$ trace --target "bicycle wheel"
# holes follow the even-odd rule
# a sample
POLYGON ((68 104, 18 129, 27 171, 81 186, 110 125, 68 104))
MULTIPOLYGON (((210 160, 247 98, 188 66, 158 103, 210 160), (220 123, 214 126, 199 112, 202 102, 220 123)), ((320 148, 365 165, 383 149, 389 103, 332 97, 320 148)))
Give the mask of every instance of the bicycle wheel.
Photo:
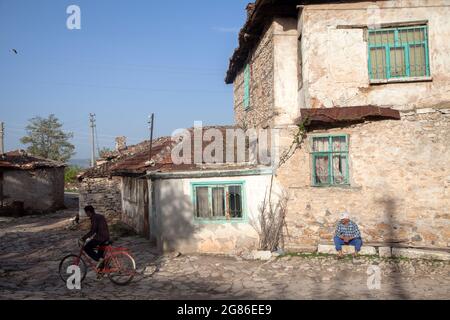
POLYGON ((67 272, 69 267, 72 266, 77 266, 80 268, 81 276, 80 282, 83 282, 87 274, 87 268, 86 264, 82 258, 78 258, 78 256, 73 254, 67 256, 62 259, 59 265, 59 273, 61 278, 64 283, 67 283, 68 278, 72 275, 71 274, 67 272))
POLYGON ((106 263, 107 274, 111 282, 118 285, 126 285, 130 283, 134 277, 136 272, 136 264, 133 258, 128 253, 124 252, 113 253, 106 263))

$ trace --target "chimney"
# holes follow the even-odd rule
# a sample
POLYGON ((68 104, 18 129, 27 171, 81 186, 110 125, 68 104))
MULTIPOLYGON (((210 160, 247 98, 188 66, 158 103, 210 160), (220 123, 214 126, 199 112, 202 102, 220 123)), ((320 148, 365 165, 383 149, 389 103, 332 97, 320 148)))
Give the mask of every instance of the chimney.
POLYGON ((254 3, 249 3, 246 8, 247 14, 247 19, 249 19, 252 15, 253 14, 256 7, 256 2, 254 3))
POLYGON ((116 145, 116 151, 123 151, 123 150, 127 149, 126 140, 128 139, 124 136, 120 136, 122 137, 118 137, 115 139, 116 145))

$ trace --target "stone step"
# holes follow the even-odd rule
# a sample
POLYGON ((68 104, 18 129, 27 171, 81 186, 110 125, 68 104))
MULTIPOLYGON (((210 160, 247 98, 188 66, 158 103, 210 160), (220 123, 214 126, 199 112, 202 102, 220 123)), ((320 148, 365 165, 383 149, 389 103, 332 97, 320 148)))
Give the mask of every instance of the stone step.
POLYGON ((422 259, 433 260, 450 261, 450 254, 449 252, 441 251, 436 251, 419 249, 399 248, 393 248, 392 251, 392 255, 395 257, 403 257, 411 259, 422 259))
MULTIPOLYGON (((337 252, 334 245, 319 245, 318 248, 318 253, 325 254, 337 254, 337 252)), ((369 246, 362 246, 360 254, 363 255, 378 255, 378 253, 375 247, 369 246)), ((345 245, 344 247, 343 245, 343 253, 346 254, 351 254, 355 253, 355 247, 353 246, 349 246, 345 245)))
MULTIPOLYGON (((360 253, 362 255, 378 255, 383 258, 396 257, 400 257, 412 259, 441 260, 439 261, 450 261, 450 252, 419 249, 409 248, 401 248, 381 247, 377 248, 372 246, 363 246, 360 253)), ((334 245, 320 244, 318 248, 317 252, 324 254, 337 254, 337 252, 334 245)), ((343 254, 352 254, 355 252, 355 248, 352 246, 343 246, 343 254)))

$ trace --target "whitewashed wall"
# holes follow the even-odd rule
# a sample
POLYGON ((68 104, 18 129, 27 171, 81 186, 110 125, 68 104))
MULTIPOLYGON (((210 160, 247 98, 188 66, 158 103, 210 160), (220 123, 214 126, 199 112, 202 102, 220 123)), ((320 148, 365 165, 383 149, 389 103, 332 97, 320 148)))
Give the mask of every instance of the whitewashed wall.
MULTIPOLYGON (((160 249, 171 251, 176 250, 184 253, 191 252, 233 254, 253 249, 257 249, 259 240, 258 235, 253 225, 258 223, 259 208, 270 185, 271 176, 265 175, 263 176, 250 176, 227 178, 182 179, 158 180, 154 183, 155 188, 156 224, 159 231, 159 239, 160 249), (236 182, 245 181, 244 189, 245 197, 246 213, 248 218, 246 222, 220 223, 214 222, 208 223, 195 221, 192 191, 192 183, 217 182, 236 182)), ((274 200, 279 194, 279 190, 275 185, 274 190, 274 200)))

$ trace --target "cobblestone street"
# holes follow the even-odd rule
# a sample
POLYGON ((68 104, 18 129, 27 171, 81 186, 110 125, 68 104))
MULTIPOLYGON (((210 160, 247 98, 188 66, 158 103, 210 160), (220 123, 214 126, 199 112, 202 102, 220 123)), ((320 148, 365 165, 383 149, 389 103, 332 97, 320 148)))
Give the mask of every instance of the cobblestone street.
POLYGON ((140 273, 130 285, 123 287, 114 286, 107 278, 98 281, 91 271, 83 283, 81 291, 70 291, 59 277, 58 266, 61 258, 69 253, 77 251, 76 241, 84 232, 66 230, 70 219, 76 212, 69 210, 61 213, 39 217, 9 218, 0 218, 0 299, 195 299, 450 299, 450 266, 448 262, 409 260, 383 260, 367 257, 356 259, 337 260, 333 257, 303 256, 284 256, 268 261, 248 261, 233 257, 190 255, 171 255, 159 257, 152 250, 149 242, 137 237, 120 238, 114 245, 129 247, 137 260, 137 266, 140 273), (377 265, 382 269, 381 290, 369 290, 367 284, 367 270, 370 265, 377 265), (159 271, 146 275, 142 272, 146 267, 159 265, 159 271))

